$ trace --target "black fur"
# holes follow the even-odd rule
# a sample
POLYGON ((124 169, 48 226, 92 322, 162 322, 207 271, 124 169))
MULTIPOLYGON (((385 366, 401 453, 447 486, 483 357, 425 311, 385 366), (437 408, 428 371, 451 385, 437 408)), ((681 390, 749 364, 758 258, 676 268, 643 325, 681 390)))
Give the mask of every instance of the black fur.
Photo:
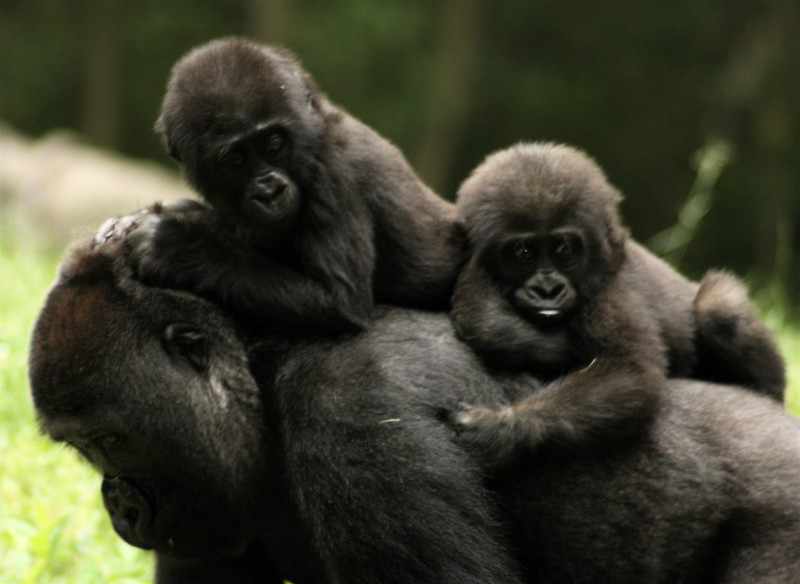
POLYGON ((266 330, 247 356, 229 320, 212 305, 188 294, 139 285, 124 260, 125 248, 113 239, 78 248, 65 264, 35 327, 29 368, 33 397, 43 429, 54 439, 71 442, 111 481, 128 489, 108 506, 117 530, 133 544, 157 550, 159 583, 224 582, 364 583, 515 582, 513 563, 498 547, 503 531, 526 581, 541 583, 792 583, 800 569, 800 503, 796 495, 800 477, 800 424, 773 402, 748 391, 679 380, 669 381, 652 423, 639 438, 597 444, 565 457, 554 444, 495 477, 484 491, 474 464, 452 440, 443 414, 462 401, 493 403, 528 395, 536 385, 528 376, 490 376, 456 336, 446 315, 380 308, 370 329, 336 342, 287 337, 280 328, 266 330), (497 517, 487 499, 492 493, 503 513, 497 517))
POLYGON ((708 271, 701 280, 698 292, 694 300, 694 314, 696 321, 696 344, 698 356, 694 377, 724 383, 733 383, 755 389, 781 399, 786 381, 784 363, 774 343, 771 333, 759 320, 743 283, 731 274, 719 271, 708 271))
POLYGON ((192 219, 204 223, 214 223, 214 229, 196 228, 188 219, 167 220, 169 227, 154 221, 130 240, 139 258, 139 275, 145 282, 187 288, 222 303, 244 317, 335 330, 364 328, 374 300, 419 308, 446 309, 463 253, 462 239, 455 226, 453 205, 436 196, 418 178, 395 146, 327 100, 292 55, 284 51, 239 39, 224 39, 195 49, 175 65, 157 125, 191 185, 223 216, 220 222, 211 215, 192 219))
POLYGON ((487 362, 497 368, 547 374, 555 380, 544 389, 511 405, 468 407, 454 418, 463 439, 479 446, 489 464, 504 464, 519 450, 531 449, 548 440, 582 446, 590 440, 639 432, 652 418, 668 376, 690 376, 744 385, 781 401, 785 383, 783 361, 769 332, 757 318, 744 287, 734 276, 711 271, 698 287, 630 239, 617 214, 621 195, 608 183, 601 169, 585 154, 567 146, 541 143, 519 145, 489 156, 461 186, 456 206, 472 247, 472 257, 459 278, 454 295, 453 317, 460 334, 487 362))
MULTIPOLYGON (((33 396, 42 427, 53 439, 74 445, 103 474, 103 496, 115 529, 128 543, 158 552, 158 583, 263 582, 405 583, 516 583, 515 564, 500 547, 499 528, 477 468, 464 451, 449 440, 449 429, 438 420, 436 406, 424 392, 416 397, 380 370, 387 365, 374 357, 403 345, 404 339, 379 333, 348 343, 290 344, 283 332, 270 343, 255 345, 253 360, 264 390, 261 402, 248 368, 248 358, 229 321, 211 303, 185 293, 141 286, 122 257, 126 246, 112 239, 78 248, 67 261, 39 319, 33 337, 30 366, 33 396), (372 343, 384 344, 387 349, 369 349, 372 343)), ((446 383, 455 364, 427 376, 432 383, 446 383)))

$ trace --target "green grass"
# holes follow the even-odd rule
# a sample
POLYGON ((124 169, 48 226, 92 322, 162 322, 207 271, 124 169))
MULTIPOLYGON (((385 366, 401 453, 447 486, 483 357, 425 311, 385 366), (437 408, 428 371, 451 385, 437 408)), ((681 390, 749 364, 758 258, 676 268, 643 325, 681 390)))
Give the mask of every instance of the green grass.
MULTIPOLYGON (((31 328, 49 286, 55 276, 56 259, 40 252, 0 247, 0 495, 0 580, 3 584, 30 583, 122 583, 151 581, 152 561, 148 554, 124 544, 114 533, 102 507, 99 492, 99 477, 70 451, 53 444, 39 435, 30 400, 26 375, 26 353, 31 328)), ((758 298, 764 318, 777 334, 785 355, 789 358, 789 409, 800 416, 800 326, 788 320, 781 293, 758 298)))

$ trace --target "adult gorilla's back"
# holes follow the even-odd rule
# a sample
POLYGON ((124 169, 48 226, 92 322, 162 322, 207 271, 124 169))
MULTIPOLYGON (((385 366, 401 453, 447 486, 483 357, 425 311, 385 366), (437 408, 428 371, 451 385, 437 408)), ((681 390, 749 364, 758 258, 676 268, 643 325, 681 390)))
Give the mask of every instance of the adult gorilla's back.
POLYGON ((453 441, 443 415, 463 401, 474 403, 512 399, 517 391, 529 391, 530 378, 491 378, 455 337, 447 316, 383 308, 368 331, 333 342, 265 336, 250 348, 249 360, 261 391, 255 404, 242 349, 227 319, 211 305, 184 293, 145 287, 134 280, 121 257, 125 246, 104 245, 79 249, 68 261, 40 317, 31 352, 31 383, 43 426, 53 437, 73 442, 105 475, 104 496, 118 531, 130 541, 159 551, 160 582, 279 582, 285 576, 297 582, 514 582, 513 565, 495 544, 497 536, 487 495, 494 493, 507 529, 507 545, 531 582, 792 582, 800 568, 800 503, 796 494, 800 478, 799 423, 770 401, 746 391, 685 381, 672 381, 654 425, 635 441, 599 444, 586 452, 541 451, 482 488, 475 465, 453 441))
MULTIPOLYGON (((796 582, 800 562, 800 424, 772 401, 743 389, 685 380, 672 380, 652 426, 635 439, 600 443, 588 450, 543 449, 488 482, 506 523, 509 549, 514 551, 528 582, 607 582, 623 583, 796 582)), ((449 456, 450 437, 439 421, 462 402, 480 403, 491 395, 507 400, 530 391, 531 378, 489 376, 455 337, 449 319, 441 315, 383 308, 369 332, 343 342, 307 347, 286 354, 273 379, 280 379, 277 408, 283 420, 291 477, 311 501, 328 501, 331 487, 344 493, 358 481, 365 467, 391 478, 392 488, 405 489, 410 476, 434 478, 436 466, 451 472, 437 456, 449 456)), ((305 512, 324 517, 325 529, 345 539, 369 516, 378 515, 391 498, 361 489, 364 517, 334 505, 325 510, 309 506, 305 512)), ((269 374, 262 375, 255 366, 261 387, 275 386, 269 374)), ((268 363, 255 352, 252 364, 268 363)), ((335 539, 328 553, 337 554, 335 539)), ((449 480, 444 473, 433 480, 449 480)))
POLYGON ((691 583, 745 582, 796 583, 800 567, 800 425, 776 405, 742 389, 682 380, 672 381, 653 426, 639 442, 562 455, 542 454, 516 470, 518 474, 498 479, 493 487, 503 495, 499 500, 513 526, 514 539, 534 561, 523 561, 527 573, 537 582, 602 582, 604 573, 613 582, 682 582, 691 583))

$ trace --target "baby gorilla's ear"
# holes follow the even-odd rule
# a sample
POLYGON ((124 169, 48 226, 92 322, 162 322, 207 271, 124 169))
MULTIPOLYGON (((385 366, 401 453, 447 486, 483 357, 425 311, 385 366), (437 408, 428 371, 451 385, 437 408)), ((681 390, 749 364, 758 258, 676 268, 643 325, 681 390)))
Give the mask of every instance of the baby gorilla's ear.
POLYGON ((176 147, 172 143, 167 142, 167 149, 169 156, 181 164, 182 159, 176 147))

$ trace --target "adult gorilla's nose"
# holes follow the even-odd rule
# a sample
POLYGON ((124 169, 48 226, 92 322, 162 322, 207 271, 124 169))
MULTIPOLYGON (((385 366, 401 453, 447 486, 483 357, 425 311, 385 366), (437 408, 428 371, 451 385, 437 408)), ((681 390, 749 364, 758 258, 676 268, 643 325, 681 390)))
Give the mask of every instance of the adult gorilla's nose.
POLYGON ((129 480, 122 477, 113 477, 105 476, 101 488, 103 500, 115 531, 129 544, 146 549, 152 549, 157 541, 152 529, 152 522, 154 511, 153 506, 144 490, 129 480))

